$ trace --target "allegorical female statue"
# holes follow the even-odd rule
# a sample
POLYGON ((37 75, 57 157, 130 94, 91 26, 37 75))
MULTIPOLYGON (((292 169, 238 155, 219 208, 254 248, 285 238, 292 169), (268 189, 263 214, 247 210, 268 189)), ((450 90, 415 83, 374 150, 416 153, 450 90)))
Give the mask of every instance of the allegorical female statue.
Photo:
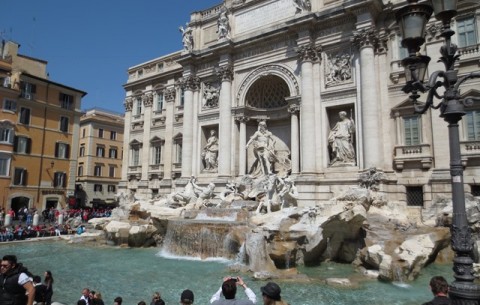
POLYGON ((217 169, 218 165, 218 147, 219 149, 218 140, 215 129, 210 131, 210 136, 207 141, 207 144, 204 146, 202 154, 202 160, 204 167, 205 171, 214 171, 217 169))
POLYGON ((353 146, 353 142, 355 134, 355 126, 353 120, 348 118, 346 111, 340 111, 339 114, 340 119, 332 129, 328 137, 328 141, 332 151, 331 165, 351 164, 354 165, 355 163, 355 151, 353 146))

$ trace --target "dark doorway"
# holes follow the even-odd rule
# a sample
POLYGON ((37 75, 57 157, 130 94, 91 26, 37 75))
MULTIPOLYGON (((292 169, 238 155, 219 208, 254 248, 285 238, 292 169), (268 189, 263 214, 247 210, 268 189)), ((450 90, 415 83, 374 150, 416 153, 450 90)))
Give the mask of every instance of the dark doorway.
POLYGON ((53 208, 53 209, 57 209, 58 201, 58 199, 47 199, 46 204, 46 209, 49 210, 53 208))
MULTIPOLYGON (((21 197, 16 197, 12 199, 11 203, 11 207, 14 211, 17 217, 19 213, 18 212, 21 207, 22 211, 25 207, 28 208, 30 199, 27 197, 19 196, 21 197)), ((22 214, 23 216, 23 211, 22 214)))

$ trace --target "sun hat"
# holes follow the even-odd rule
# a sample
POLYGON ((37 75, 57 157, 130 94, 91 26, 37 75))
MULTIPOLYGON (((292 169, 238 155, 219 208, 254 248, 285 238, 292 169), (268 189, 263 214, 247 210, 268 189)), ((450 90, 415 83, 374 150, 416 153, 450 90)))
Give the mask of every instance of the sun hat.
POLYGON ((270 298, 274 300, 281 300, 281 295, 280 297, 281 289, 276 283, 272 282, 268 282, 265 286, 261 287, 261 292, 270 298))

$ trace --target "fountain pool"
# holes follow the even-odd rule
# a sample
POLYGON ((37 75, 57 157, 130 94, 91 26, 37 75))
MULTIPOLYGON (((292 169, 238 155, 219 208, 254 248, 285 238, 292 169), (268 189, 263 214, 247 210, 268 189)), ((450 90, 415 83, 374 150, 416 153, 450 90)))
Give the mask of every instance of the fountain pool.
MULTIPOLYGON (((82 288, 86 287, 101 292, 107 305, 112 303, 115 296, 122 296, 126 305, 134 305, 143 299, 149 304, 153 291, 159 291, 167 304, 178 304, 180 292, 188 288, 195 292, 195 304, 207 304, 211 296, 220 287, 222 278, 227 275, 236 275, 229 271, 228 266, 233 262, 221 259, 200 261, 185 259, 165 255, 157 248, 90 247, 84 244, 67 244, 63 242, 45 242, 0 244, 0 255, 15 254, 19 259, 32 273, 42 275, 45 270, 51 270, 55 278, 53 300, 70 305, 75 305, 81 294, 82 288)), ((428 287, 429 278, 434 275, 443 275, 449 282, 453 280, 450 265, 434 265, 423 270, 420 278, 410 285, 395 285, 366 279, 354 273, 351 266, 329 263, 325 263, 318 267, 303 268, 299 270, 312 279, 308 282, 277 281, 282 289, 282 297, 292 305, 362 304, 375 305, 385 304, 398 305, 415 305, 423 303, 432 297, 428 287), (323 284, 322 280, 331 277, 348 277, 354 281, 358 279, 358 288, 337 288, 323 284)), ((255 292, 261 305, 260 287, 266 282, 253 280, 248 274, 243 274, 245 281, 255 292)), ((245 297, 241 287, 236 295, 245 297)))

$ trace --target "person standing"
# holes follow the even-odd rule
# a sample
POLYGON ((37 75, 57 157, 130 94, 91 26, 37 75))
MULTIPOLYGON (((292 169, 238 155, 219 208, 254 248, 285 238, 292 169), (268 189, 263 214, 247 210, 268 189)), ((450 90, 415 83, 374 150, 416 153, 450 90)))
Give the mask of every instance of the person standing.
POLYGON ((276 283, 272 282, 268 282, 265 286, 261 287, 262 296, 264 305, 287 305, 289 304, 282 300, 280 293, 281 293, 281 289, 276 283))
POLYGON ((46 287, 46 293, 45 304, 47 305, 51 305, 53 292, 53 286, 54 280, 51 271, 47 270, 44 275, 44 284, 46 287))
POLYGON ((0 290, 0 304, 5 305, 32 305, 35 298, 35 288, 30 274, 26 268, 21 263, 17 263, 17 257, 14 255, 5 255, 2 260, 0 266, 0 282, 2 286, 0 290))
POLYGON ((222 285, 220 289, 214 294, 210 300, 211 305, 226 305, 230 304, 241 305, 254 305, 256 302, 256 296, 254 292, 246 285, 241 277, 225 277, 222 285), (243 287, 247 296, 248 300, 239 300, 235 298, 237 290, 237 285, 243 287), (221 299, 220 296, 222 293, 225 299, 221 299))
POLYGON ((165 305, 165 302, 163 301, 159 292, 155 292, 152 297, 152 301, 151 301, 150 305, 165 305))
POLYGON ((81 300, 85 301, 85 305, 90 305, 91 303, 90 294, 90 290, 88 288, 84 288, 82 291, 82 295, 79 300, 80 302, 81 300))
POLYGON ((33 276, 33 281, 35 289, 35 301, 36 305, 45 305, 46 303, 46 298, 47 288, 41 281, 41 277, 39 276, 33 276))
POLYGON ((448 291, 449 287, 447 282, 444 277, 440 276, 435 276, 431 278, 429 285, 434 297, 431 301, 425 303, 422 305, 451 305, 452 303, 448 297, 448 291))
POLYGON ((180 302, 181 305, 192 305, 194 301, 194 295, 192 291, 187 289, 181 293, 180 302))

